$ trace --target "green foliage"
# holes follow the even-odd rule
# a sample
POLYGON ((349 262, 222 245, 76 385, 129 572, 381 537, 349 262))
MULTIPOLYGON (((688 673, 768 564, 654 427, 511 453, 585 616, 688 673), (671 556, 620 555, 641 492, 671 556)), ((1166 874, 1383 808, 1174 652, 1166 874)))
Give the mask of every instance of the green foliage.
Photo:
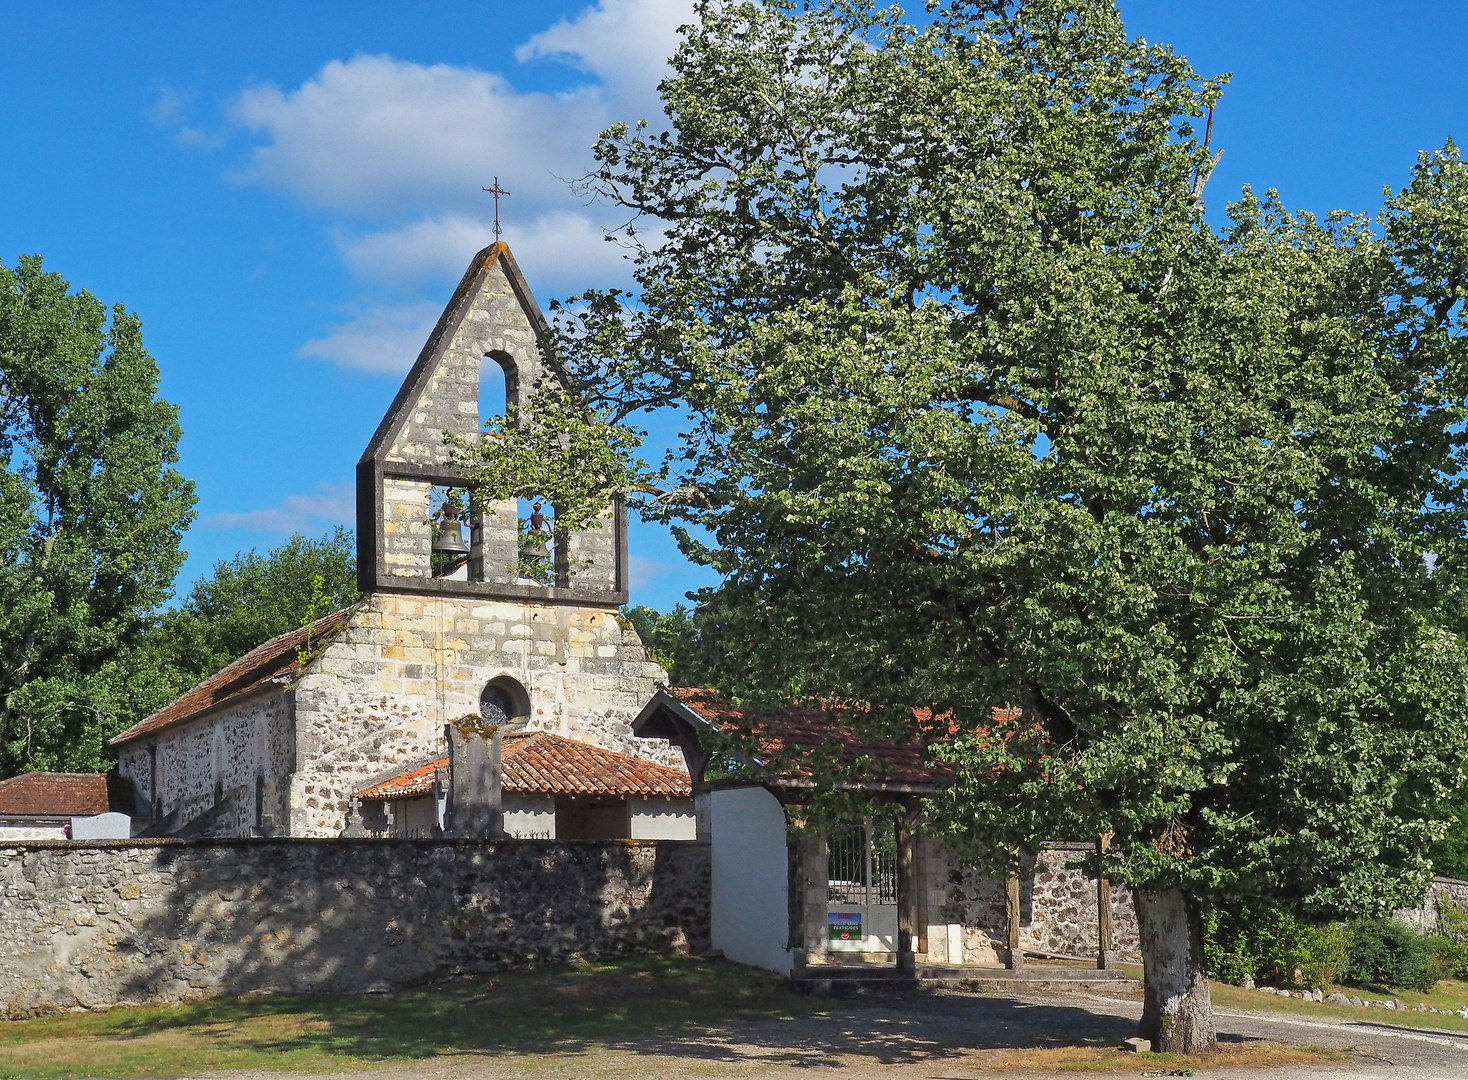
POLYGON ((604 192, 671 224, 666 242, 642 252, 640 310, 584 311, 563 349, 603 392, 620 383, 633 400, 675 396, 696 418, 656 507, 707 528, 716 544, 687 547, 725 575, 699 609, 716 622, 721 683, 743 701, 864 701, 873 733, 909 734, 914 704, 941 719, 923 736, 960 774, 931 810, 950 832, 1020 849, 1046 837, 1114 832, 1120 879, 1206 897, 1272 897, 1312 918, 1383 910, 1421 895, 1438 800, 1463 777, 1468 653, 1461 638, 1464 375, 1455 311, 1468 263, 1468 174, 1453 147, 1424 158, 1380 219, 1298 216, 1246 191, 1220 234, 1203 222, 1198 194, 1213 160, 1192 127, 1220 94, 1168 49, 1128 39, 1111 4, 1033 2, 994 9, 956 5, 919 31, 858 5, 713 6, 680 49, 664 93, 677 138, 615 130, 600 144, 604 192), (990 724, 991 703, 1022 706, 1012 724, 990 724))
POLYGON ((959 774, 927 811, 955 843, 980 836, 996 850, 1021 850, 1045 839, 1113 833, 1114 877, 1146 889, 1180 888, 1192 903, 1278 903, 1312 921, 1381 913, 1421 898, 1447 795, 1465 781, 1468 682, 1464 402, 1468 395, 1468 172, 1453 144, 1422 158, 1379 216, 1292 214, 1274 195, 1243 192, 1218 230, 1203 217, 1202 190, 1215 159, 1197 130, 1222 93, 1168 48, 1128 38, 1114 5, 1100 0, 1032 0, 1014 4, 953 3, 920 28, 862 2, 703 4, 661 87, 670 130, 619 125, 600 139, 595 190, 662 229, 636 251, 636 295, 594 294, 561 312, 556 350, 597 419, 588 436, 643 408, 677 403, 692 421, 661 471, 646 473, 613 446, 607 492, 658 487, 643 513, 702 527, 713 540, 682 546, 723 575, 697 608, 720 687, 741 704, 852 703, 866 734, 922 739, 959 774), (1013 721, 991 721, 994 704, 1019 706, 1013 721))
POLYGON ((156 691, 155 674, 138 653, 150 612, 167 598, 182 560, 181 536, 193 519, 194 487, 174 468, 180 431, 177 408, 158 397, 158 366, 143 347, 139 319, 119 306, 110 309, 86 291, 74 292, 59 275, 43 271, 40 257, 24 257, 15 269, 0 266, 0 776, 31 769, 96 770, 107 767, 106 740, 129 722, 134 698, 156 691))
POLYGON ((1439 933, 1432 939, 1434 951, 1445 973, 1459 980, 1468 981, 1468 911, 1445 903, 1439 915, 1439 933))
POLYGON ((264 555, 251 551, 217 563, 210 577, 199 580, 177 609, 164 613, 147 638, 146 651, 158 675, 157 690, 151 699, 138 702, 140 718, 263 642, 356 601, 357 597, 354 542, 350 531, 340 527, 318 540, 296 535, 264 555))
POLYGON ((1203 912, 1205 956, 1209 973, 1215 978, 1240 986, 1249 978, 1261 985, 1280 987, 1329 988, 1336 982, 1346 961, 1348 936, 1343 923, 1312 924, 1304 922, 1277 904, 1255 907, 1211 907, 1203 912))
POLYGON ((703 659, 703 648, 697 614, 680 603, 667 613, 660 613, 649 607, 640 605, 624 607, 622 613, 637 633, 656 661, 668 671, 671 686, 706 687, 707 669, 703 659))
POLYGON ((1428 993, 1442 975, 1435 963, 1432 940, 1396 919, 1385 918, 1360 921, 1352 925, 1344 974, 1345 978, 1356 983, 1418 990, 1428 993))
POLYGON ((1434 873, 1441 876, 1468 881, 1468 784, 1457 790, 1444 804, 1440 811, 1443 816, 1451 818, 1443 837, 1432 847, 1431 858, 1434 873))

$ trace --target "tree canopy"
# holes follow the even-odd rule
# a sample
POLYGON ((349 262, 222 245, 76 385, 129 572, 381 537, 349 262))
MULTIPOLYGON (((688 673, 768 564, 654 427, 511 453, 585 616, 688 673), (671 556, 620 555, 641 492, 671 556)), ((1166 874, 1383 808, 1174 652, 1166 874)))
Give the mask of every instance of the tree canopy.
POLYGON ((183 558, 180 539, 193 517, 193 486, 175 468, 180 430, 176 408, 158 396, 158 367, 143 347, 139 319, 119 306, 110 309, 86 291, 74 292, 59 275, 44 271, 39 257, 25 257, 13 268, 0 266, 0 775, 35 769, 93 770, 105 766, 105 740, 127 723, 136 677, 136 653, 153 609, 166 599, 183 558))
MULTIPOLYGON (((599 472, 603 492, 643 493, 644 513, 705 529, 714 541, 684 545, 723 576, 701 605, 716 624, 721 687, 744 703, 859 702, 874 734, 911 735, 915 705, 937 718, 921 736, 960 776, 927 810, 949 839, 1003 861, 1047 838, 1110 835, 1115 855, 1109 874, 1137 889, 1149 986, 1142 1030, 1167 1050, 1212 1044, 1198 909, 1213 896, 1266 896, 1315 917, 1383 910, 1419 900, 1446 796, 1465 776, 1468 662, 1463 640, 1463 301, 1468 284, 1468 174, 1453 144, 1424 156, 1378 217, 1300 214, 1246 189, 1214 227, 1201 198, 1216 158, 1205 133, 1223 81, 1202 79, 1170 48, 1128 38, 1114 5, 1099 0, 951 3, 920 28, 861 3, 701 3, 662 88, 669 129, 624 125, 603 135, 589 187, 635 213, 636 292, 590 294, 560 312, 559 354, 579 379, 592 430, 623 425, 641 409, 675 404, 693 417, 674 455, 649 471, 624 448, 599 472), (1011 725, 990 719, 996 703, 1022 707, 1011 725)), ((482 474, 522 494, 557 498, 553 441, 518 440, 512 424, 476 449, 482 474)))
POLYGON ((318 540, 297 534, 263 555, 252 550, 216 564, 211 575, 198 581, 175 609, 163 613, 147 637, 146 652, 158 679, 158 695, 140 715, 146 715, 268 639, 298 628, 308 617, 317 618, 357 601, 353 533, 339 526, 318 540))

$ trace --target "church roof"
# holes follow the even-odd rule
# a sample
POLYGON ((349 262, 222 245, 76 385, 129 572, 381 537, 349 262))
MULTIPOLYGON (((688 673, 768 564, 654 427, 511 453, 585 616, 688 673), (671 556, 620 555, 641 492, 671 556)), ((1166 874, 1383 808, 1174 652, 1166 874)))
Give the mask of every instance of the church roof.
POLYGON ((130 784, 115 773, 107 774, 32 772, 0 781, 0 816, 39 818, 87 817, 114 811, 131 814, 134 807, 130 784))
POLYGON ((334 612, 313 623, 270 639, 210 676, 168 705, 114 737, 109 745, 118 746, 187 721, 207 711, 243 696, 288 675, 298 663, 298 647, 305 646, 308 636, 314 638, 334 633, 346 619, 351 608, 334 612))
MULTIPOLYGON (((686 772, 544 732, 525 732, 505 736, 502 742, 502 789, 508 793, 541 793, 581 795, 691 796, 691 780, 686 772)), ((383 801, 424 796, 432 791, 436 771, 448 769, 449 759, 445 757, 403 771, 357 792, 359 799, 383 801)))
MULTIPOLYGON (((951 766, 932 762, 918 738, 901 744, 860 735, 855 725, 842 722, 840 710, 788 707, 764 716, 739 709, 708 690, 688 688, 660 689, 636 718, 632 728, 639 737, 669 739, 680 744, 685 736, 698 740, 701 732, 718 733, 756 757, 756 763, 777 762, 780 770, 777 786, 806 787, 816 782, 816 763, 839 785, 879 791, 930 793, 954 776, 951 766)), ((913 733, 934 726, 932 713, 925 709, 913 709, 913 733)))

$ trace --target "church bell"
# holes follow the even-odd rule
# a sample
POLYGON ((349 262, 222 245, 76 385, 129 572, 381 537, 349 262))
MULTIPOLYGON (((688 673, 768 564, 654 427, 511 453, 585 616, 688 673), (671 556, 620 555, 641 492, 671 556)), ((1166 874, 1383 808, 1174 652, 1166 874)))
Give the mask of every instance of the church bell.
POLYGON ((549 553, 546 543, 546 520, 542 512, 542 503, 536 502, 528 522, 529 527, 524 536, 519 553, 520 559, 525 562, 530 562, 549 558, 549 553))
POLYGON ((519 553, 521 561, 529 562, 549 558, 549 553, 543 532, 531 531, 526 534, 521 546, 519 553))
POLYGON ((455 518, 449 518, 446 514, 439 526, 439 530, 432 543, 432 551, 436 554, 456 557, 469 554, 470 549, 464 538, 462 524, 455 518))

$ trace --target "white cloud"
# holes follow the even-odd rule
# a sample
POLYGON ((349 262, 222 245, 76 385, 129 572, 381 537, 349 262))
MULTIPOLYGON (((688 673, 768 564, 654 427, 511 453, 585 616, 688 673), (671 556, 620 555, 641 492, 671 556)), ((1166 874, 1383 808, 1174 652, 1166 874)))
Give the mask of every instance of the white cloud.
POLYGON ((650 588, 662 578, 677 570, 666 564, 635 553, 630 553, 628 559, 629 581, 629 589, 637 593, 650 588))
POLYGON ((408 209, 481 206, 489 198, 481 190, 496 174, 521 204, 536 207, 564 198, 563 185, 555 178, 569 170, 584 171, 590 144, 609 116, 604 92, 589 86, 566 95, 517 92, 500 74, 442 64, 427 66, 382 56, 358 56, 346 61, 333 60, 297 89, 288 92, 268 83, 242 92, 232 112, 239 123, 267 140, 254 151, 243 179, 284 190, 325 209, 351 214, 392 214, 408 209))
MULTIPOLYGON (((355 276, 380 284, 405 287, 460 274, 476 252, 494 241, 491 223, 458 214, 438 218, 421 218, 399 228, 339 238, 338 245, 345 263, 355 276)), ((583 284, 624 284, 631 273, 625 247, 606 239, 606 231, 585 212, 562 210, 544 214, 521 224, 521 218, 505 223, 505 235, 532 281, 583 284)))
POLYGON ((165 129, 174 129, 174 139, 181 145, 196 149, 218 149, 224 145, 225 139, 221 133, 190 123, 196 93, 192 89, 180 90, 163 83, 154 83, 154 100, 145 113, 147 119, 157 127, 165 129))
POLYGON ((450 215, 439 218, 421 218, 399 228, 340 238, 338 245, 347 268, 360 278, 393 285, 413 284, 429 277, 438 277, 462 272, 475 252, 493 242, 494 236, 490 223, 460 215, 450 215))
POLYGON ((535 35, 516 49, 516 60, 557 59, 597 75, 614 95, 629 104, 638 99, 655 103, 652 93, 667 60, 678 44, 678 28, 692 19, 692 3, 687 0, 601 0, 594 6, 535 35))
POLYGON ((298 350, 299 356, 325 359, 344 367, 372 373, 404 373, 416 358, 440 314, 441 307, 431 300, 414 303, 380 306, 367 309, 351 321, 332 330, 325 337, 309 341, 298 350))
POLYGON ((157 127, 170 127, 186 122, 195 94, 190 90, 181 91, 165 83, 155 83, 153 89, 153 102, 146 111, 147 118, 157 127))
MULTIPOLYGON (((264 83, 244 89, 227 109, 234 122, 260 139, 236 179, 282 191, 341 217, 333 227, 342 261, 359 281, 398 292, 397 301, 425 297, 425 287, 438 299, 363 308, 359 316, 301 347, 299 354, 370 372, 401 372, 410 365, 447 297, 440 286, 460 275, 475 251, 492 241, 492 200, 480 190, 496 177, 512 194, 501 206, 504 233, 537 294, 547 295, 627 283, 631 270, 622 248, 605 240, 605 229, 622 223, 616 208, 586 203, 562 179, 582 176, 593 165, 589 148, 610 122, 660 116, 656 91, 681 25, 692 18, 692 0, 599 0, 576 15, 530 37, 515 52, 519 62, 552 61, 587 72, 586 82, 563 93, 521 92, 504 74, 467 66, 413 63, 378 54, 332 60, 294 89, 264 83)), ((183 125, 189 102, 160 93, 156 111, 183 125)))
POLYGON ((352 485, 323 482, 310 494, 287 495, 277 506, 245 512, 228 512, 211 515, 200 520, 202 526, 217 528, 242 528, 281 533, 312 532, 334 524, 351 524, 355 519, 355 490, 352 485))

